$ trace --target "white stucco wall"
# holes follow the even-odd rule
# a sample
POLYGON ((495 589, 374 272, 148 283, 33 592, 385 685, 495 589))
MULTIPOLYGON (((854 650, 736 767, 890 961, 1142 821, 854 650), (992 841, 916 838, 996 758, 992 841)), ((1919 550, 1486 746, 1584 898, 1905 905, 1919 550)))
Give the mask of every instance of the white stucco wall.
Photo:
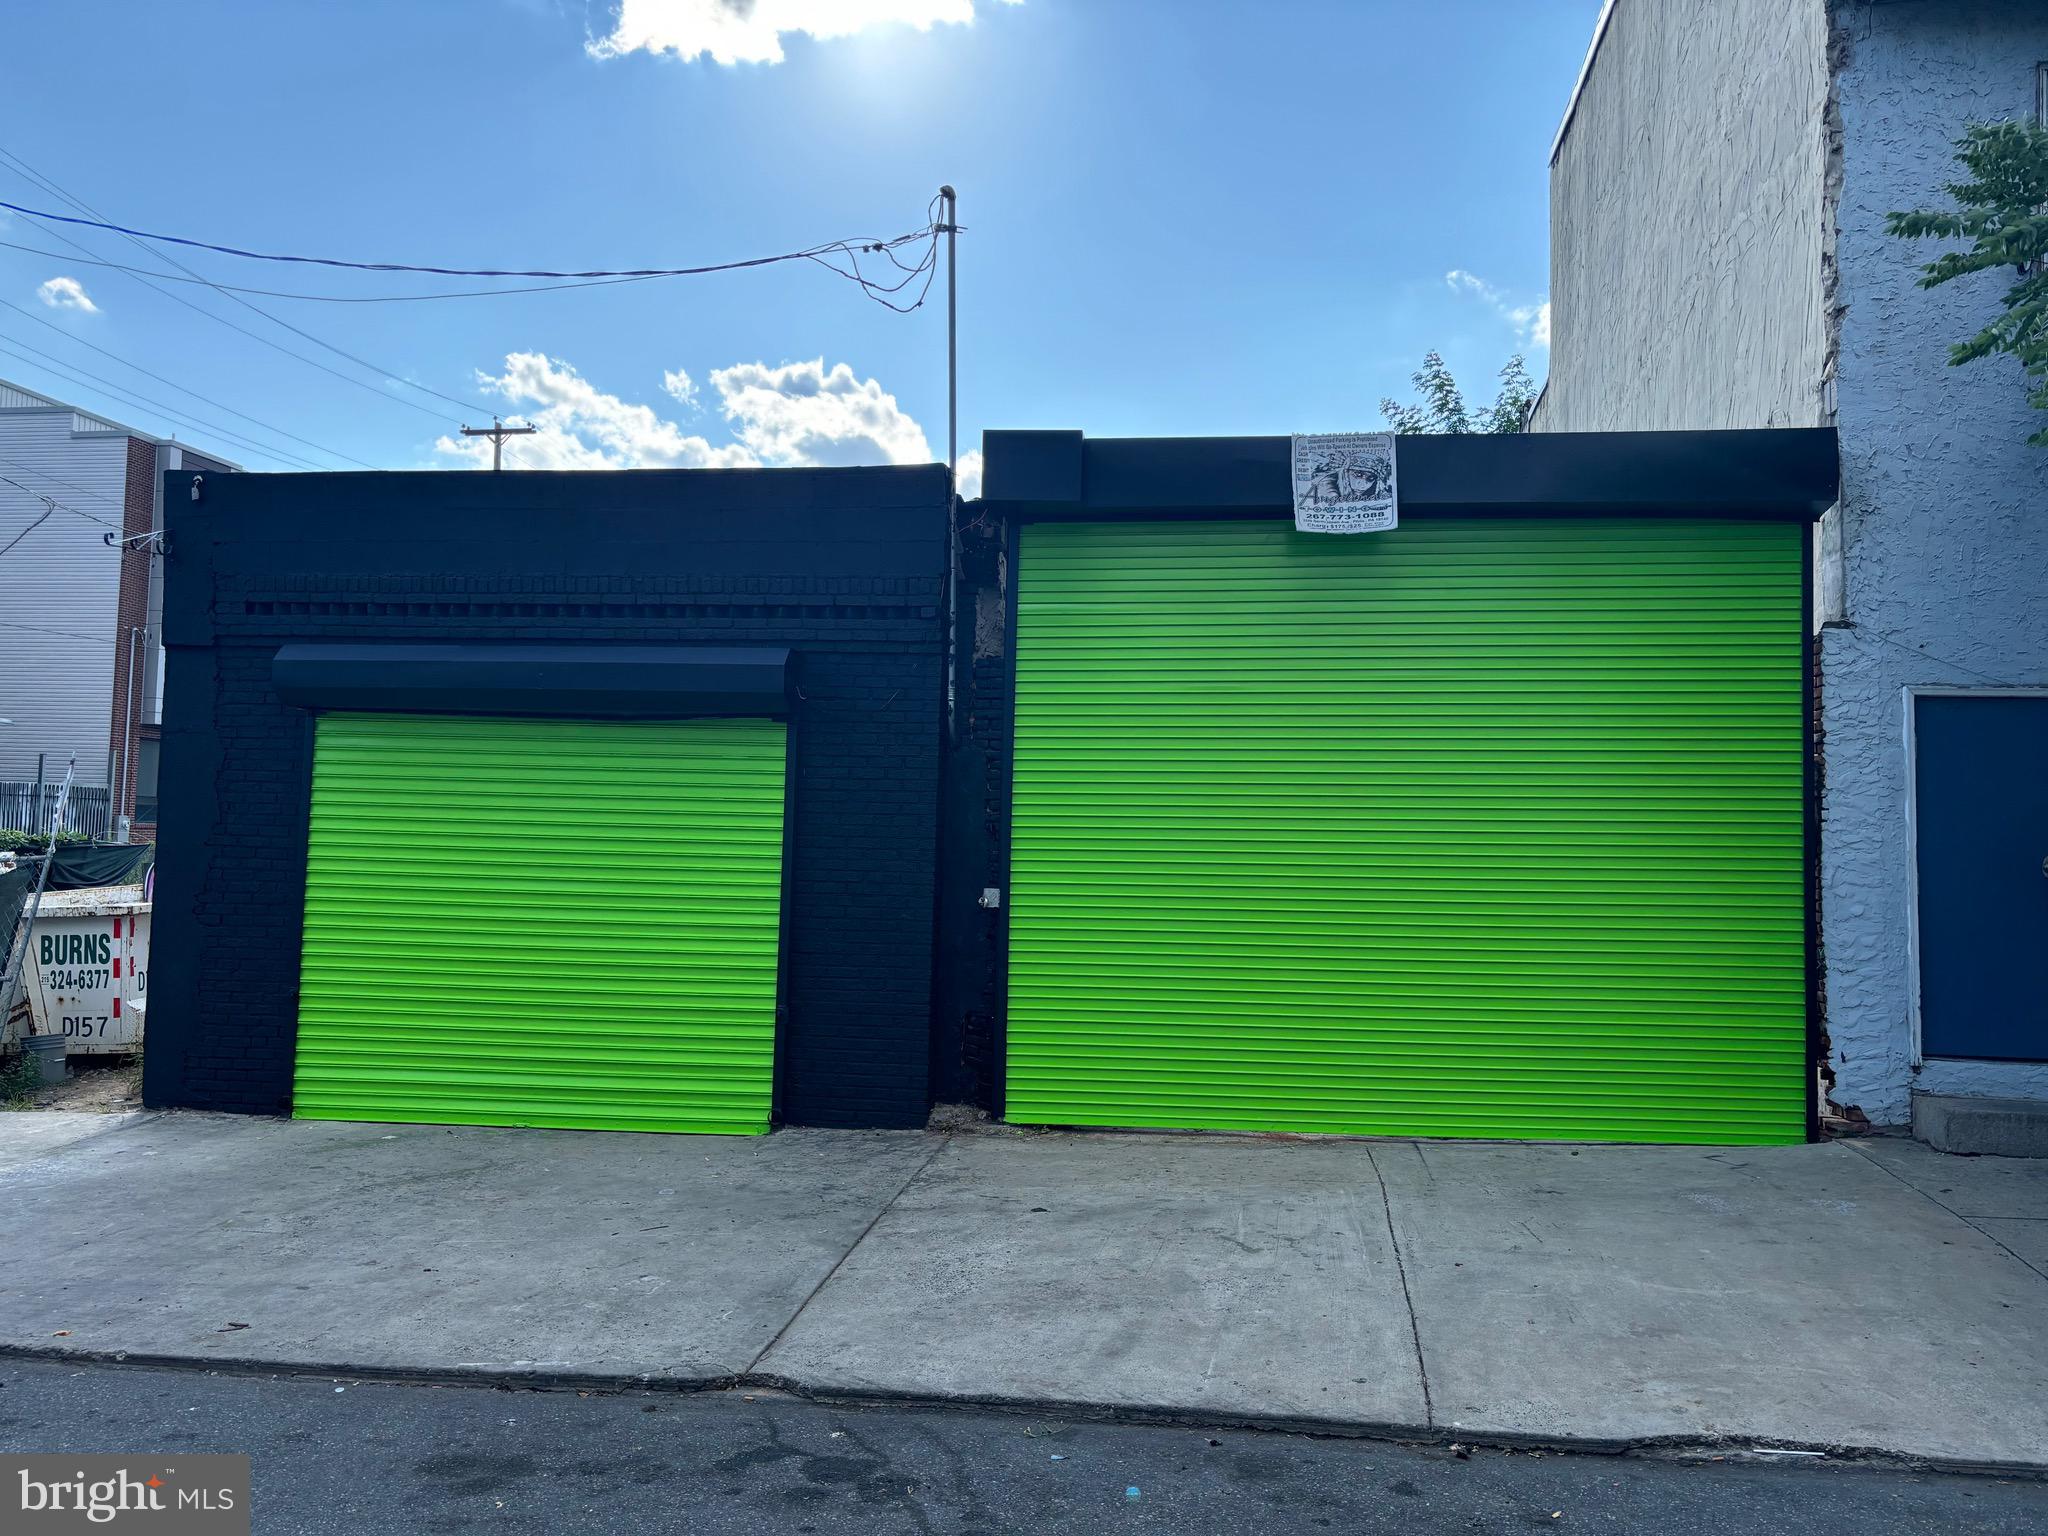
POLYGON ((1546 392, 1533 426, 1544 431, 1744 428, 1822 425, 1826 336, 1823 298, 1826 63, 1824 0, 1618 0, 1551 171, 1552 343, 1546 392))
POLYGON ((1910 1089, 2048 1095, 2048 1066, 1933 1061, 1914 1071, 1908 957, 1910 867, 1903 695, 1908 685, 2048 685, 2048 451, 2024 443, 2048 418, 2026 405, 2022 371, 2007 359, 1948 368, 1946 350, 1991 318, 2010 279, 1991 274, 1930 292, 1914 286, 1920 268, 1939 247, 1901 242, 1883 233, 1887 211, 1942 205, 1941 183, 1955 177, 1951 145, 1969 120, 2028 115, 2035 109, 2036 64, 2048 59, 2048 7, 2037 0, 1851 0, 1837 5, 1835 45, 1843 151, 1837 247, 1840 312, 1837 418, 1843 457, 1842 529, 1847 626, 1822 631, 1824 756, 1822 925, 1836 1100, 1886 1124, 1907 1118, 1910 1089))

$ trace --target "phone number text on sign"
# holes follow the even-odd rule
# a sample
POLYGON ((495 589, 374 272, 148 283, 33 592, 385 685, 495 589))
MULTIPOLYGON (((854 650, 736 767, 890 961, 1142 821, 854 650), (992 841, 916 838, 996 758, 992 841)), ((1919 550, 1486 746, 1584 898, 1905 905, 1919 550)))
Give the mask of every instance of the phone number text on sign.
POLYGON ((34 969, 30 999, 35 1032, 64 1036, 72 1054, 119 1054, 139 1049, 146 992, 150 908, 133 886, 58 893, 44 898, 31 941, 34 969))

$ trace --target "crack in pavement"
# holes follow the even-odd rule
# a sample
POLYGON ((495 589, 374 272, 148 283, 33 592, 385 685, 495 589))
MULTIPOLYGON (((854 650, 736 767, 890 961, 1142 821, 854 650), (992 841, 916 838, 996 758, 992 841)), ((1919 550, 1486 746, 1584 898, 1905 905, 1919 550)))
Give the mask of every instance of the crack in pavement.
POLYGON ((1426 1426, 1435 1428, 1432 1393, 1419 1332, 1419 1326, 1405 1269, 1405 1264, 1391 1214, 1391 1200, 1384 1177, 1378 1167, 1372 1146, 1368 1142, 1365 1146, 1368 1163, 1372 1168, 1382 1196, 1384 1217, 1401 1284, 1424 1403, 1426 1426))
MULTIPOLYGON (((2043 1279, 2048 1281, 2048 1272, 2012 1248, 1991 1232, 1980 1226, 1976 1220, 1964 1215, 1894 1170, 1880 1160, 1861 1150, 1853 1140, 1845 1140, 1841 1144, 1850 1147, 1867 1163, 1879 1169, 1981 1235, 2003 1252, 2043 1279)), ((2006 1219, 1993 1217, 1984 1219, 2006 1219)))
POLYGON ((741 1382, 751 1378, 763 1359, 787 1334, 808 1308, 911 1185, 952 1145, 949 1137, 942 1140, 906 1178, 896 1191, 885 1201, 858 1235, 805 1297, 777 1332, 737 1376, 741 1382))

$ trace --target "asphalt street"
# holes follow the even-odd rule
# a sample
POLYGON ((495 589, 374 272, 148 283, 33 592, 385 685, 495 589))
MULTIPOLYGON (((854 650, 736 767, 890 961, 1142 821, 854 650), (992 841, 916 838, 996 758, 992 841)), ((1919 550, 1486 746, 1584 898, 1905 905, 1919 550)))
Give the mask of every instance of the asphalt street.
POLYGON ((1452 1450, 1287 1435, 1045 1420, 976 1412, 843 1408, 742 1393, 579 1395, 0 1360, 0 1445, 11 1451, 219 1451, 253 1455, 255 1530, 266 1533, 461 1532, 917 1533, 1282 1532, 1525 1532, 1808 1533, 1821 1509, 1830 1527, 1865 1532, 2037 1532, 2048 1527, 2048 1483, 1801 1461, 1797 1464, 1452 1450))

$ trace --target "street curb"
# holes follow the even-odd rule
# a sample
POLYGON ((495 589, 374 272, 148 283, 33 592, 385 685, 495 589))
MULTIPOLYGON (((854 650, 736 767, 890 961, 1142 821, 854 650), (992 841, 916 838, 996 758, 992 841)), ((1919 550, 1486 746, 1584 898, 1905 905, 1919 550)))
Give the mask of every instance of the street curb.
POLYGON ((681 1395, 728 1390, 745 1384, 739 1374, 696 1375, 554 1370, 483 1366, 418 1367, 336 1362, 295 1362, 244 1356, 206 1356, 0 1343, 0 1359, 168 1370, 238 1376, 268 1376, 345 1379, 352 1382, 541 1391, 667 1392, 681 1395))
POLYGON ((2026 1463, 1906 1453, 1880 1447, 1741 1435, 1581 1436, 1276 1414, 1081 1401, 994 1393, 929 1393, 816 1386, 770 1372, 695 1375, 543 1370, 483 1366, 415 1367, 265 1360, 253 1357, 212 1357, 0 1343, 0 1359, 249 1376, 336 1379, 362 1383, 527 1391, 667 1394, 681 1396, 753 1390, 822 1406, 998 1413, 1100 1423, 1297 1435, 1421 1446, 1698 1460, 1792 1452, 1811 1453, 1815 1464, 2048 1481, 2048 1462, 2026 1463))
POLYGON ((813 1387, 766 1373, 754 1373, 738 1385, 768 1388, 817 1405, 995 1412, 1075 1420, 1191 1429, 1220 1429, 1430 1446, 1600 1456, 1651 1456, 1691 1460, 1778 1452, 1811 1453, 1825 1464, 2048 1481, 2048 1464, 1978 1460, 1906 1453, 1879 1447, 1745 1435, 1676 1434, 1621 1437, 1529 1433, 1518 1431, 1130 1404, 1110 1404, 989 1394, 900 1392, 891 1390, 813 1387))

